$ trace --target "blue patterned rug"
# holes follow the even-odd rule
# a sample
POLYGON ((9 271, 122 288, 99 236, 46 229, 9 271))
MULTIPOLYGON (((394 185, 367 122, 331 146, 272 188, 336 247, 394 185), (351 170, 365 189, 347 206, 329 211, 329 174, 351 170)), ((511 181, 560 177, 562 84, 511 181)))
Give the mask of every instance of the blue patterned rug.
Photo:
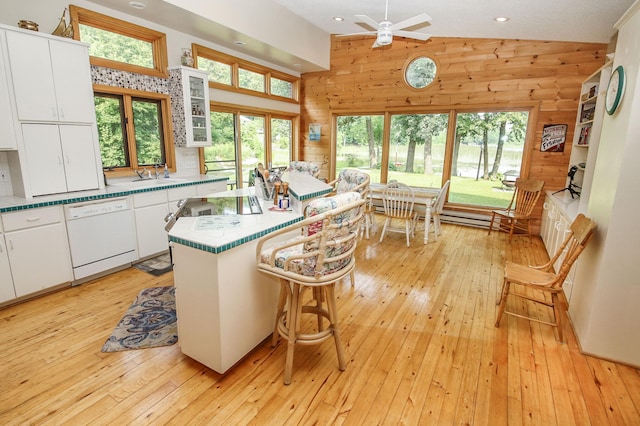
POLYGON ((102 348, 102 352, 112 352, 172 345, 178 341, 175 305, 175 288, 171 286, 149 288, 141 291, 102 348))

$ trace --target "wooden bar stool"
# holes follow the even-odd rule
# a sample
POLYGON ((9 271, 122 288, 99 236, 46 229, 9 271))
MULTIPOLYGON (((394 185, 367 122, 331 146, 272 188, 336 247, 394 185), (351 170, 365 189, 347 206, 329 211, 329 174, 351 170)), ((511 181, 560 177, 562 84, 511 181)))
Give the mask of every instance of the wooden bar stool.
POLYGON ((354 254, 365 202, 357 192, 345 192, 332 197, 320 198, 309 203, 304 220, 263 237, 257 244, 257 266, 259 271, 278 277, 280 281, 280 294, 271 346, 276 346, 279 335, 288 342, 284 378, 284 384, 290 384, 292 375, 295 344, 308 345, 318 344, 333 337, 337 353, 339 370, 345 370, 345 358, 339 330, 335 294, 335 284, 351 273, 355 266, 354 254), (301 329, 301 318, 303 314, 312 314, 316 316, 317 328, 310 331, 301 329), (300 229, 300 236, 286 241, 280 241, 279 235, 300 229), (312 288, 312 298, 305 304, 305 292, 308 288, 312 288), (324 321, 328 319, 328 326, 324 326, 324 321))

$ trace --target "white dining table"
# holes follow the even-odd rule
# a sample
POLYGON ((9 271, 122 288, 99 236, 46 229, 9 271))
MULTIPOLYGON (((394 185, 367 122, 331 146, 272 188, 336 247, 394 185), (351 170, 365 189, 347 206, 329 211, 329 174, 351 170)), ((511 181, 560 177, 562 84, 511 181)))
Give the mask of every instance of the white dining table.
MULTIPOLYGON (((410 187, 414 190, 415 204, 424 205, 425 211, 425 218, 423 244, 428 244, 429 230, 431 220, 431 214, 432 208, 441 192, 441 188, 423 187, 410 187)), ((382 192, 386 185, 384 184, 370 184, 370 196, 374 199, 382 200, 382 192)))

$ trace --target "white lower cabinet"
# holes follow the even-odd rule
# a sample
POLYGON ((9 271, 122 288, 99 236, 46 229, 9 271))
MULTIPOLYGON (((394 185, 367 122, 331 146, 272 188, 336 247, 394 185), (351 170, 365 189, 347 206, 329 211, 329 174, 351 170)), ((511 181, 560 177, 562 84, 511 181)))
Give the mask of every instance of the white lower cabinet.
POLYGON ((63 211, 61 206, 52 206, 2 214, 2 221, 5 232, 5 238, 7 250, 16 296, 19 297, 40 291, 73 280, 69 248, 63 211))
POLYGON ((5 240, 3 234, 0 232, 0 303, 14 299, 16 296, 11 273, 5 240))
POLYGON ((227 190, 227 181, 215 181, 217 182, 203 183, 196 186, 196 192, 197 196, 203 196, 214 193, 222 192, 227 190))
POLYGON ((97 189, 99 184, 96 162, 92 127, 81 125, 30 124, 22 124, 22 130, 31 192, 34 196, 84 190, 97 189))
POLYGON ((164 190, 135 194, 133 196, 135 211, 135 221, 138 246, 138 254, 140 259, 169 250, 167 233, 164 229, 165 223, 164 218, 169 213, 167 191, 164 190))

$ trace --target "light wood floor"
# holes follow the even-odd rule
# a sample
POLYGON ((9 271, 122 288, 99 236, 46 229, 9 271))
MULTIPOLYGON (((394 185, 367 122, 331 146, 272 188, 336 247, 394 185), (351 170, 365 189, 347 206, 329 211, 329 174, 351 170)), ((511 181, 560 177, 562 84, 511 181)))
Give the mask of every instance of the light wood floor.
MULTIPOLYGON (((507 316, 499 328, 494 328, 495 302, 501 282, 504 261, 541 262, 546 256, 540 239, 515 238, 510 245, 503 234, 486 235, 486 230, 443 224, 444 234, 439 242, 422 245, 420 234, 407 249, 402 234, 391 234, 378 244, 379 233, 359 245, 355 288, 347 281, 337 286, 340 323, 348 361, 346 371, 340 373, 332 341, 296 349, 292 384, 282 385, 285 345, 272 348, 266 341, 224 377, 181 354, 179 346, 113 353, 100 353, 101 346, 141 288, 173 284, 171 273, 158 278, 131 268, 95 281, 0 310, 0 424, 101 425, 148 424, 365 424, 582 425, 640 425, 640 373, 637 369, 579 354, 574 334, 567 330, 568 344, 558 344, 550 327, 507 316)), ((530 309, 524 304, 513 308, 530 309)))

